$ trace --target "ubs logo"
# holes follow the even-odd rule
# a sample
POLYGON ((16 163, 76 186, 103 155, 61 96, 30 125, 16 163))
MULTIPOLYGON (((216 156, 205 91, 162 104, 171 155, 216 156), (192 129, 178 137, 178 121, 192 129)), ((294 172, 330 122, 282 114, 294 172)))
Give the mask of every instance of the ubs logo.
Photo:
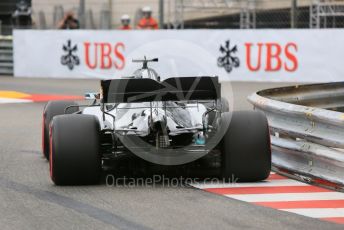
POLYGON ((230 43, 230 39, 225 42, 225 45, 221 45, 219 51, 221 52, 221 56, 219 58, 218 56, 217 65, 220 67, 225 69, 227 73, 229 73, 234 69, 232 68, 237 68, 240 66, 240 62, 239 58, 234 55, 238 52, 237 45, 235 45, 232 47, 230 43))
POLYGON ((64 54, 61 58, 61 63, 62 65, 66 65, 70 70, 73 70, 75 66, 79 65, 80 64, 80 60, 78 56, 76 54, 78 50, 78 46, 76 45, 72 45, 72 44, 71 40, 68 40, 66 44, 62 46, 64 54))

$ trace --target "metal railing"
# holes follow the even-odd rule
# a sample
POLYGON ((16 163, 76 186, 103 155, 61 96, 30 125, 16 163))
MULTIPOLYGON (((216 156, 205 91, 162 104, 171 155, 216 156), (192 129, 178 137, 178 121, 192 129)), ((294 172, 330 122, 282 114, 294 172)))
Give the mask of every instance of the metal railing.
POLYGON ((272 162, 275 168, 280 171, 287 171, 310 182, 323 181, 326 185, 344 191, 344 82, 336 83, 319 84, 287 87, 265 90, 252 94, 248 99, 254 106, 256 110, 263 111, 267 116, 269 123, 271 135, 272 151, 272 162))
POLYGON ((12 37, 8 36, 0 36, 0 75, 13 75, 13 54, 12 37))

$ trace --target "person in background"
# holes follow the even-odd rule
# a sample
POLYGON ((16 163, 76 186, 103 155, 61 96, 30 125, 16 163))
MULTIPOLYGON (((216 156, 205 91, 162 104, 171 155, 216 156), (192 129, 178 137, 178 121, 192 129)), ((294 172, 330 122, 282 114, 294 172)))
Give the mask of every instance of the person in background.
POLYGON ((120 28, 118 29, 125 30, 130 30, 132 29, 130 25, 130 19, 129 15, 125 14, 123 16, 122 14, 121 20, 121 24, 122 24, 120 28))
POLYGON ((152 11, 150 7, 148 6, 144 7, 143 7, 142 11, 143 15, 143 17, 139 22, 137 27, 139 28, 137 29, 158 29, 158 24, 156 20, 152 17, 152 11))
POLYGON ((58 29, 78 29, 80 28, 79 21, 75 18, 74 13, 70 11, 71 12, 66 13, 63 19, 59 22, 58 27, 58 29))
POLYGON ((13 18, 13 24, 14 24, 16 28, 31 28, 33 24, 32 15, 32 10, 30 5, 27 1, 23 0, 20 0, 16 5, 16 9, 12 16, 13 18))

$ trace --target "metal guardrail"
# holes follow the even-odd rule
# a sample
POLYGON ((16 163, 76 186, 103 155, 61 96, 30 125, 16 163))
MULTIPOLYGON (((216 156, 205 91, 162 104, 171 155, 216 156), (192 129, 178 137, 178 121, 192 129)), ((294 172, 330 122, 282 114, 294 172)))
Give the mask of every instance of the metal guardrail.
POLYGON ((272 161, 273 165, 277 170, 290 172, 295 175, 310 182, 321 182, 321 184, 340 190, 344 190, 344 82, 336 83, 318 84, 277 88, 260 91, 249 96, 248 100, 253 104, 256 109, 264 112, 268 119, 271 133, 272 153, 272 161))
POLYGON ((13 52, 12 37, 10 36, 0 36, 0 75, 13 75, 13 52))

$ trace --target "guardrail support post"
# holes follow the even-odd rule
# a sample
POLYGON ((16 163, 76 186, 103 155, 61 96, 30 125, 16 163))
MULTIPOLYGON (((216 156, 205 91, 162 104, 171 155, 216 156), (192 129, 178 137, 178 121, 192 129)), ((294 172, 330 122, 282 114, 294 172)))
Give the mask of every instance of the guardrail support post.
POLYGON ((159 28, 162 29, 164 28, 164 0, 159 0, 159 28))

